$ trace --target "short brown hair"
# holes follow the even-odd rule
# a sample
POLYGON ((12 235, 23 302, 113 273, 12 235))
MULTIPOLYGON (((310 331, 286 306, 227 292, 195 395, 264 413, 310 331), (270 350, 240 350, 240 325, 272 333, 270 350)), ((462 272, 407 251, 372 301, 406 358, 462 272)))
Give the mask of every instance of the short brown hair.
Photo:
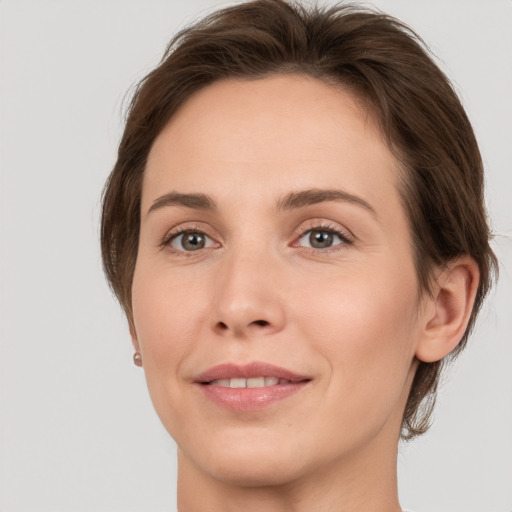
MULTIPOLYGON (((132 318, 131 289, 138 247, 142 182, 146 160, 152 144, 179 106, 196 91, 215 81, 226 78, 256 78, 275 74, 300 73, 349 88, 375 117, 393 152, 405 170, 399 191, 409 219, 414 248, 415 264, 421 291, 429 292, 433 269, 465 254, 474 258, 480 269, 480 281, 474 306, 467 330, 451 357, 458 354, 464 347, 482 302, 490 287, 497 263, 489 244, 490 235, 483 198, 483 165, 473 130, 462 106, 449 81, 434 63, 420 38, 403 23, 382 13, 352 5, 308 8, 282 0, 256 0, 220 10, 177 34, 170 43, 160 64, 140 82, 132 99, 116 163, 104 190, 101 232, 102 253, 106 275, 130 322, 132 318)), ((428 430, 443 361, 428 363, 420 361, 403 416, 402 438, 409 439, 428 430)))

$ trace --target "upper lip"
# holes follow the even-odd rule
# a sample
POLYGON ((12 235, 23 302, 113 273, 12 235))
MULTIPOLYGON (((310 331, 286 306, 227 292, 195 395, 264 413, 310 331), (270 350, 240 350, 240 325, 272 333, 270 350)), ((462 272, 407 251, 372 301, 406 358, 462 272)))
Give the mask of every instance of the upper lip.
POLYGON ((295 373, 289 370, 269 363, 261 362, 254 362, 243 365, 231 363, 220 364, 206 370, 195 377, 193 382, 200 383, 206 383, 222 379, 244 378, 246 379, 260 377, 274 377, 291 381, 292 382, 299 382, 310 379, 309 377, 295 373))

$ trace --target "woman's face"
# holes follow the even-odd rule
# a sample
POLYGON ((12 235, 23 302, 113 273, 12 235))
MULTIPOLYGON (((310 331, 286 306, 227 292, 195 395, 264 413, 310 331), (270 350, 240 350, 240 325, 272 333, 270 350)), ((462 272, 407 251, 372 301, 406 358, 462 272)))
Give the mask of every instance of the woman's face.
POLYGON ((395 453, 403 411, 414 372, 414 351, 421 333, 422 315, 407 219, 397 189, 399 166, 373 122, 349 93, 304 76, 279 76, 250 81, 226 80, 202 89, 180 108, 152 146, 143 182, 140 241, 133 285, 133 343, 141 352, 150 394, 163 424, 179 444, 181 464, 216 479, 252 484, 287 482, 323 468, 345 464, 350 458, 395 453))

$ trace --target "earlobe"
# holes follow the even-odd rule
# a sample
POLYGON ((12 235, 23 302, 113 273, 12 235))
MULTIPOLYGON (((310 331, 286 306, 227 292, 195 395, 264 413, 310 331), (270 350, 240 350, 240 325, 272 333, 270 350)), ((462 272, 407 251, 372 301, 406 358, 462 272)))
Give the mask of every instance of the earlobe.
POLYGON ((422 335, 416 349, 416 357, 422 362, 431 362, 440 360, 450 353, 458 344, 463 336, 469 321, 473 307, 479 283, 480 273, 477 263, 470 256, 464 255, 448 263, 437 278, 434 284, 432 297, 428 299, 429 307, 425 308, 426 314, 424 322, 422 335))
POLYGON ((143 367, 142 356, 140 352, 140 347, 136 332, 136 331, 132 317, 128 318, 129 328, 130 334, 135 352, 133 355, 133 362, 137 367, 143 367))

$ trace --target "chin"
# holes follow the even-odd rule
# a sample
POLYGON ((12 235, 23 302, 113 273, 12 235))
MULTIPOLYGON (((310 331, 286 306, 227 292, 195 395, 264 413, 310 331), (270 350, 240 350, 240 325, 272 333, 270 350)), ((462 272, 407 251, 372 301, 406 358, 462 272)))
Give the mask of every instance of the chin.
POLYGON ((191 450, 188 450, 184 458, 191 460, 200 471, 216 480, 222 481, 229 485, 244 487, 258 487, 281 486, 297 480, 307 471, 303 462, 307 459, 298 445, 287 440, 265 439, 258 439, 247 432, 243 438, 238 440, 225 436, 226 442, 216 442, 210 438, 201 443, 196 443, 191 450))
POLYGON ((297 461, 279 457, 274 454, 273 456, 263 457, 261 455, 256 457, 239 456, 222 460, 217 460, 214 465, 210 469, 209 474, 216 479, 237 487, 268 487, 281 486, 292 483, 300 478, 304 471, 297 461))

